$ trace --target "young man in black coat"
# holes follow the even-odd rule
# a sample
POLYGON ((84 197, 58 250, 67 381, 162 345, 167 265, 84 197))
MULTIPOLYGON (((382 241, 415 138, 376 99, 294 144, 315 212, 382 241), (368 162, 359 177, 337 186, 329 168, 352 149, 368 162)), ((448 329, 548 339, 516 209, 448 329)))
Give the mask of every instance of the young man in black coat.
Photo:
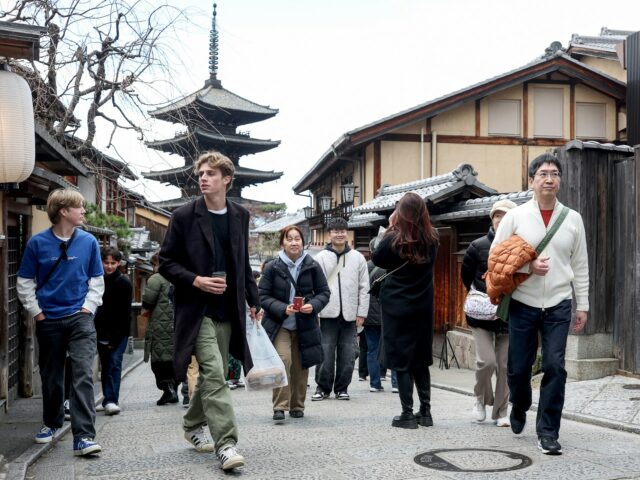
POLYGON ((257 287, 249 264, 248 245, 249 212, 238 204, 227 200, 226 193, 231 186, 235 166, 227 157, 217 152, 207 152, 199 157, 195 169, 203 196, 174 212, 160 252, 160 273, 175 286, 175 321, 174 364, 177 381, 184 381, 191 357, 194 353, 200 369, 198 382, 183 420, 184 436, 199 451, 210 452, 215 450, 224 470, 231 470, 244 465, 244 457, 237 452, 238 430, 229 389, 226 386, 225 376, 228 369, 228 353, 244 361, 245 372, 251 369, 252 363, 246 341, 245 302, 250 306, 250 315, 254 321, 261 317, 257 287), (215 446, 205 430, 206 425, 215 440, 215 446))

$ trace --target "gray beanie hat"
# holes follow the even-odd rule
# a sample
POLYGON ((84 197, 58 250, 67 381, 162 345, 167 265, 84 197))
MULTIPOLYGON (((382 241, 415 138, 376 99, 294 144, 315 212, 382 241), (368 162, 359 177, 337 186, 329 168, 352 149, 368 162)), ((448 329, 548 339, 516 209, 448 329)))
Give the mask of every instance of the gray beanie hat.
POLYGON ((517 206, 514 202, 510 200, 505 199, 497 201, 493 204, 490 213, 490 218, 492 219, 494 215, 498 210, 505 213, 511 209, 517 206))

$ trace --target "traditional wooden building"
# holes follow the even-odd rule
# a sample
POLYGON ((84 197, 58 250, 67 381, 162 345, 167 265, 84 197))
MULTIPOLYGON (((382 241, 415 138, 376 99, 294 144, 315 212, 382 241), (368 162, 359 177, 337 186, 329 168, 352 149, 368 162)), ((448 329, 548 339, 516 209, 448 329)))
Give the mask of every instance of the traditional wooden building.
POLYGON ((142 173, 145 178, 175 185, 181 189, 182 198, 156 203, 161 208, 174 209, 199 195, 198 180, 193 171, 193 165, 200 153, 209 150, 216 150, 228 156, 233 162, 236 169, 233 187, 228 193, 228 197, 241 197, 243 187, 276 180, 282 176, 282 172, 266 171, 247 168, 240 165, 240 157, 273 149, 279 145, 281 141, 252 138, 248 132, 238 130, 239 127, 271 118, 277 114, 278 110, 252 102, 222 87, 221 81, 217 78, 218 62, 218 33, 216 25, 216 11, 214 6, 212 29, 210 38, 209 67, 210 75, 201 89, 189 95, 171 102, 165 106, 149 112, 151 116, 157 119, 184 125, 187 129, 176 134, 173 138, 147 142, 147 146, 165 152, 182 156, 185 161, 182 167, 142 173))
POLYGON ((618 142, 624 140, 626 127, 625 106, 626 85, 619 71, 623 69, 615 57, 602 58, 589 55, 591 43, 576 35, 568 50, 556 41, 537 59, 521 67, 347 132, 337 139, 293 188, 296 193, 311 191, 315 210, 309 221, 317 242, 325 241, 325 213, 349 215, 349 209, 373 200, 386 184, 394 185, 436 177, 451 171, 463 160, 471 162, 479 173, 479 180, 504 193, 527 189, 527 169, 529 161, 550 148, 559 147, 572 139, 618 142), (359 193, 354 203, 345 202, 340 193, 341 187, 352 183, 359 193))

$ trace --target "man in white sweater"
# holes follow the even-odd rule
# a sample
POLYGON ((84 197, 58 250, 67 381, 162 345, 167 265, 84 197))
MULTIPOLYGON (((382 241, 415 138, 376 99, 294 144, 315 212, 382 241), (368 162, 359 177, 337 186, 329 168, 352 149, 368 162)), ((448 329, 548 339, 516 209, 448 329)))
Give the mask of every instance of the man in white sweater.
POLYGON ((321 267, 327 279, 331 292, 330 301, 319 314, 322 337, 322 343, 324 359, 322 364, 316 367, 316 391, 312 396, 312 402, 327 399, 333 390, 337 399, 349 401, 348 387, 351 381, 354 368, 356 326, 363 326, 369 307, 369 280, 367 264, 363 254, 350 248, 347 241, 347 221, 342 218, 333 218, 328 224, 330 243, 314 257, 321 267))
MULTIPOLYGON (((543 376, 536 422, 538 446, 544 454, 557 455, 562 453, 558 438, 565 393, 566 374, 565 365, 565 351, 572 315, 572 288, 576 299, 575 332, 581 332, 587 322, 589 277, 587 251, 584 226, 580 214, 568 208, 568 214, 553 237, 537 259, 523 267, 522 272, 532 274, 513 292, 509 310, 508 381, 512 406, 510 418, 512 431, 517 434, 523 431, 526 421, 526 412, 532 404, 531 369, 536 357, 539 331, 542 339, 542 364, 543 376)), ((516 234, 535 248, 558 219, 564 207, 556 198, 560 186, 562 171, 558 158, 551 154, 544 154, 533 160, 528 169, 529 187, 535 192, 532 200, 507 212, 498 228, 492 246, 496 245, 516 234)))

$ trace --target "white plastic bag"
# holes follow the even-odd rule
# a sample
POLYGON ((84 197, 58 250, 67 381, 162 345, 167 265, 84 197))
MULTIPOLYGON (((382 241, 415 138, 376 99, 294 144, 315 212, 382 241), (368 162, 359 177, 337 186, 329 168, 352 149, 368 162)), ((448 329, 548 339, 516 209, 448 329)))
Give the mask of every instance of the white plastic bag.
POLYGON ((253 390, 270 389, 287 386, 288 382, 285 367, 281 359, 270 340, 267 333, 259 322, 254 322, 247 312, 246 319, 246 333, 247 341, 253 362, 253 367, 246 374, 245 379, 245 383, 247 390, 253 390))

